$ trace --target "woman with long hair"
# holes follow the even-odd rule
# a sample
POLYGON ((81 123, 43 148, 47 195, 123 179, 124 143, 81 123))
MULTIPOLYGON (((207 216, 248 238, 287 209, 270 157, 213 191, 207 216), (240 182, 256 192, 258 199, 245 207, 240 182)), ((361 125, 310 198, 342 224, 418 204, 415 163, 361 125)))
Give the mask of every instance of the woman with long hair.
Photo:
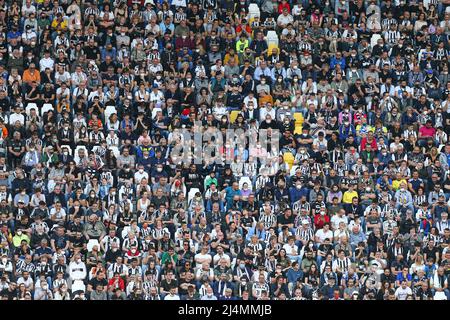
POLYGON ((279 252, 277 256, 277 264, 280 264, 282 267, 284 269, 289 267, 291 263, 290 259, 287 256, 286 250, 283 248, 279 250, 279 252))

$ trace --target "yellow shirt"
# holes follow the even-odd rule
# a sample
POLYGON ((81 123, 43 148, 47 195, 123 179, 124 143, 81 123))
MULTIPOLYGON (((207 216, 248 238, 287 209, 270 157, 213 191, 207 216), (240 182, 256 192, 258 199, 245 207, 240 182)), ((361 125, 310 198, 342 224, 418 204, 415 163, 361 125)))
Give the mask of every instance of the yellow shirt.
POLYGON ((57 30, 59 26, 62 30, 66 30, 68 27, 68 23, 66 19, 64 19, 60 22, 55 18, 52 23, 51 26, 52 28, 57 30))
POLYGON ((351 191, 346 191, 343 196, 343 203, 349 204, 352 203, 352 199, 355 197, 359 198, 358 197, 358 193, 356 191, 350 192, 351 191))
POLYGON ((20 236, 16 234, 13 238, 13 243, 15 247, 20 247, 20 245, 23 240, 27 241, 27 243, 30 243, 30 238, 25 234, 20 235, 20 236))
POLYGON ((392 187, 394 191, 395 189, 395 191, 399 189, 401 183, 405 183, 407 186, 407 181, 405 179, 397 180, 396 179, 392 181, 392 187))

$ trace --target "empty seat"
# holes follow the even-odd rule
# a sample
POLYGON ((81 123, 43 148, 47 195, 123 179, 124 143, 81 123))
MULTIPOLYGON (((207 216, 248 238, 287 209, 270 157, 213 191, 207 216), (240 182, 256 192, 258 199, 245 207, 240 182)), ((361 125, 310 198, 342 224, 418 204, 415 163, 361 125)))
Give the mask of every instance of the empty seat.
POLYGON ((293 116, 295 120, 295 124, 298 125, 302 125, 304 121, 304 117, 302 113, 300 112, 295 112, 293 115, 293 116))
POLYGON ((41 116, 42 116, 47 112, 50 110, 54 110, 54 108, 52 104, 48 103, 47 103, 45 104, 44 104, 41 110, 41 116))
POLYGON ((69 153, 69 155, 71 155, 72 157, 73 152, 71 147, 69 146, 71 145, 61 145, 61 149, 63 148, 67 148, 69 153))
POLYGON ((261 17, 260 10, 259 6, 255 3, 251 3, 250 5, 249 3, 249 12, 248 14, 249 20, 252 19, 257 16, 257 17, 261 17))
POLYGON ((87 244, 87 248, 88 252, 91 252, 94 246, 97 246, 98 249, 100 249, 100 245, 98 240, 96 239, 90 239, 87 244))
POLYGON ((71 288, 72 292, 81 291, 85 292, 86 287, 82 280, 74 280, 71 288))
POLYGON ((117 115, 117 111, 115 107, 115 106, 112 105, 108 105, 105 109, 104 113, 105 115, 105 119, 110 119, 108 118, 112 115, 110 114, 116 113, 117 115))
POLYGON ((199 190, 201 189, 195 188, 191 188, 188 194, 188 204, 190 204, 191 200, 194 198, 196 193, 201 191, 199 190))
POLYGON ((288 164, 289 165, 289 169, 291 169, 294 162, 295 157, 294 156, 291 152, 286 152, 283 154, 283 158, 284 162, 288 164))
POLYGON ((88 156, 88 151, 86 147, 81 145, 80 145, 76 147, 74 157, 75 162, 77 162, 78 164, 79 158, 79 151, 80 149, 84 149, 86 157, 88 156))
POLYGON ((38 109, 38 107, 36 103, 31 103, 31 102, 27 104, 26 109, 26 114, 29 116, 31 112, 31 109, 35 109, 37 113, 38 109))
POLYGON ((277 33, 274 31, 272 30, 267 32, 266 40, 268 47, 268 53, 271 54, 274 47, 275 48, 279 49, 279 39, 277 33))
POLYGON ((379 34, 373 34, 370 41, 370 44, 372 47, 376 45, 378 40, 382 38, 383 37, 379 34))
POLYGON ((113 153, 116 158, 117 159, 120 155, 120 151, 118 147, 116 146, 110 146, 109 148, 113 153))
POLYGON ((236 110, 232 110, 234 111, 231 111, 230 116, 230 123, 234 123, 237 117, 240 112, 241 111, 236 110))
POLYGON ((302 125, 295 124, 297 125, 295 125, 294 134, 301 134, 302 132, 302 125))
POLYGON ((250 190, 252 191, 253 189, 252 182, 250 178, 246 176, 244 176, 240 178, 239 183, 239 189, 242 189, 244 183, 247 183, 250 190))

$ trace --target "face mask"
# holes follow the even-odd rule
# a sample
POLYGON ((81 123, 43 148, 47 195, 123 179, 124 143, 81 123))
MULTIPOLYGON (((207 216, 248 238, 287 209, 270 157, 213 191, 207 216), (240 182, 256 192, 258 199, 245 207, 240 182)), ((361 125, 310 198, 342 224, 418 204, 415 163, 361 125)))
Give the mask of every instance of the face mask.
POLYGON ((296 185, 296 189, 300 190, 301 189, 301 185, 296 185))
POLYGON ((405 192, 406 189, 405 188, 401 188, 400 190, 401 192, 405 192))
POLYGON ((142 174, 144 170, 143 169, 139 169, 139 173, 141 173, 142 174))
POLYGON ((5 264, 7 263, 8 259, 6 258, 2 258, 2 263, 5 264))
POLYGON ((321 211, 320 213, 323 217, 325 214, 325 212, 321 211))
POLYGON ((82 262, 81 261, 81 259, 79 258, 75 261, 78 263, 82 262))
POLYGON ((22 231, 17 231, 17 235, 20 236, 22 235, 22 231))
POLYGON ((69 154, 67 153, 69 152, 65 151, 62 153, 67 156, 69 154))
POLYGON ((157 172, 162 172, 163 169, 161 168, 157 168, 157 172))
POLYGON ((241 269, 244 269, 245 268, 245 264, 242 263, 239 265, 241 269))
POLYGON ((48 285, 43 285, 42 288, 43 290, 47 290, 48 289, 48 285))

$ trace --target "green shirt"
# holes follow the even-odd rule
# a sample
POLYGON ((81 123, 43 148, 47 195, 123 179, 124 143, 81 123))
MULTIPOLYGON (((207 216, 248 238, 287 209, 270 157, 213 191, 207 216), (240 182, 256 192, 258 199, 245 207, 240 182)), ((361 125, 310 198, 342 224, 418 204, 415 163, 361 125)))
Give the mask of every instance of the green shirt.
MULTIPOLYGON (((164 252, 162 255, 161 262, 162 265, 165 265, 167 261, 171 261, 171 257, 169 253, 168 252, 164 252)), ((172 257, 173 257, 173 261, 174 261, 176 265, 178 261, 178 255, 174 253, 172 257)))

